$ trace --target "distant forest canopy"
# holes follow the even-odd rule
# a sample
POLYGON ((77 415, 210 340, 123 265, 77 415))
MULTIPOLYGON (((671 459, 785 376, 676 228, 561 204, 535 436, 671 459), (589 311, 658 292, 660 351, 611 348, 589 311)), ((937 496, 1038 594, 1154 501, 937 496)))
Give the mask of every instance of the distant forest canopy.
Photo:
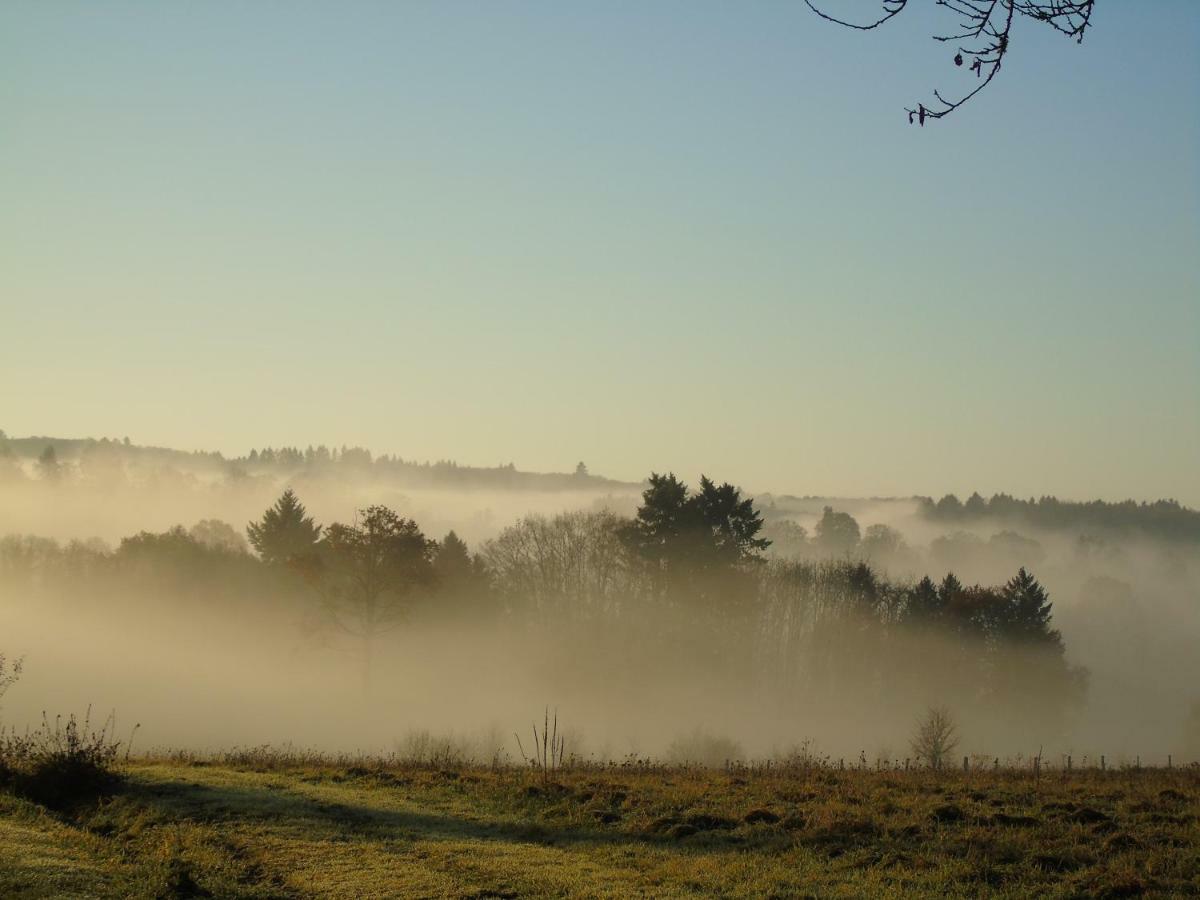
POLYGON ((588 490, 637 489, 641 485, 591 474, 582 460, 571 473, 544 473, 519 471, 512 462, 491 467, 464 466, 452 460, 418 462, 387 454, 375 456, 366 448, 317 446, 251 449, 247 455, 229 458, 216 451, 187 451, 133 444, 128 437, 117 439, 103 438, 9 437, 0 429, 0 467, 4 458, 36 461, 35 471, 40 477, 52 473, 68 474, 67 468, 86 476, 89 469, 104 469, 104 480, 119 479, 125 473, 118 468, 127 465, 166 467, 197 476, 237 478, 267 474, 290 476, 306 473, 334 475, 352 471, 355 475, 374 474, 395 479, 410 486, 470 487, 515 490, 588 490))
MULTIPOLYGON (((492 467, 465 466, 451 460, 419 462, 388 454, 376 456, 366 448, 317 446, 251 449, 246 455, 229 458, 216 451, 187 451, 134 444, 127 438, 9 437, 0 429, 0 482, 27 479, 55 482, 81 481, 110 487, 171 474, 231 482, 252 478, 337 480, 340 476, 386 480, 401 486, 528 491, 593 491, 631 494, 644 488, 647 482, 628 482, 593 474, 582 460, 570 474, 519 471, 511 461, 492 467)), ((886 504, 915 504, 918 518, 963 527, 986 520, 1044 530, 1070 530, 1096 537, 1140 535, 1180 542, 1200 542, 1200 513, 1168 498, 1154 501, 1068 501, 1049 496, 1024 501, 1002 492, 987 499, 974 492, 964 503, 951 493, 936 501, 929 497, 857 499, 760 493, 752 495, 768 522, 795 517, 819 516, 827 501, 835 501, 839 511, 853 515, 886 504)))
POLYGON ((1112 502, 1097 500, 1082 502, 1063 501, 1051 496, 1023 500, 1001 493, 986 499, 976 492, 964 503, 951 493, 934 502, 930 497, 917 497, 920 515, 936 522, 968 524, 986 519, 1003 520, 1048 530, 1073 530, 1092 533, 1106 532, 1123 534, 1136 533, 1172 540, 1200 541, 1200 512, 1184 506, 1172 499, 1143 502, 1131 500, 1112 502))

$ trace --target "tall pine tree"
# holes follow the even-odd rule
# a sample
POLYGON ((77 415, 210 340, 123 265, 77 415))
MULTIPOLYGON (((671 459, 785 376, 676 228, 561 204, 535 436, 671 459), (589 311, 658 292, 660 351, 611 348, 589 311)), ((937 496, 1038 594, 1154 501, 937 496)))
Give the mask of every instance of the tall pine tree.
POLYGON ((251 544, 265 562, 279 564, 285 563, 295 557, 311 551, 320 537, 321 527, 309 516, 292 489, 288 488, 271 508, 267 510, 260 521, 248 524, 247 535, 251 544))

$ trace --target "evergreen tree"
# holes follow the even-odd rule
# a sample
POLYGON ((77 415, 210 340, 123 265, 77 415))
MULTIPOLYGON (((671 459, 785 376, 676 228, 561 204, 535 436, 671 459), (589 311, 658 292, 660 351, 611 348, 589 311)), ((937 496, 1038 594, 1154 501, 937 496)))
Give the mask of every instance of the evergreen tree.
POLYGON ((1005 636, 1023 642, 1061 644, 1061 634, 1050 626, 1052 605, 1045 590, 1031 573, 1022 568, 1003 588, 1001 593, 1006 605, 1004 622, 1002 626, 1005 636))
POLYGON ((755 593, 748 565, 762 562, 761 553, 771 542, 758 536, 764 521, 749 498, 743 499, 739 490, 728 484, 717 485, 706 477, 701 477, 701 490, 694 495, 674 474, 652 474, 635 518, 621 530, 620 537, 627 550, 644 565, 643 572, 655 597, 712 616, 704 619, 711 627, 725 628, 728 635, 733 613, 745 612, 755 593))
POLYGON ((266 563, 281 564, 310 551, 320 538, 321 528, 306 513, 306 509, 299 501, 292 489, 288 487, 274 505, 265 512, 261 520, 247 525, 247 535, 251 544, 266 563))
POLYGON ((672 473, 666 475, 652 474, 636 516, 622 534, 627 546, 666 577, 686 577, 706 570, 725 569, 743 562, 759 561, 761 553, 771 542, 758 536, 764 522, 750 498, 743 499, 738 489, 727 483, 719 485, 702 475, 700 493, 691 494, 687 486, 672 473))
POLYGON ((936 623, 943 617, 944 603, 937 587, 929 576, 924 576, 919 583, 907 591, 902 619, 906 624, 925 625, 936 623))
POLYGON ((466 543, 458 537, 452 529, 446 535, 438 546, 434 559, 434 570, 440 582, 453 582, 468 576, 472 568, 472 560, 466 543))
POLYGON ((742 499, 739 490, 727 482, 718 486, 702 474, 700 481, 701 489, 695 500, 701 522, 712 538, 714 555, 719 565, 727 566, 746 561, 759 559, 761 553, 770 545, 770 541, 757 537, 764 524, 762 516, 755 508, 751 498, 742 499))
POLYGON ((433 560, 433 572, 440 598, 439 613, 451 616, 468 616, 482 612, 488 592, 489 579, 485 564, 478 556, 472 556, 466 543, 451 529, 436 548, 433 560))

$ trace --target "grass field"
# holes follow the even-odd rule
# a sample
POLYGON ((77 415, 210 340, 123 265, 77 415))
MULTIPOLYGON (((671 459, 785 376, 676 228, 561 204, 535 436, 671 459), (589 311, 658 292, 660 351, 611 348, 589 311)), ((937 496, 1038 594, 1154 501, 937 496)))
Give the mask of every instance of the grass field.
POLYGON ((146 760, 125 765, 123 783, 111 797, 69 814, 54 814, 24 800, 0 793, 0 897, 346 897, 733 896, 1173 896, 1200 895, 1200 769, 1032 773, 1022 772, 735 771, 727 772, 635 767, 563 771, 545 780, 533 771, 478 768, 446 770, 379 764, 352 765, 273 763, 267 756, 249 764, 146 760))

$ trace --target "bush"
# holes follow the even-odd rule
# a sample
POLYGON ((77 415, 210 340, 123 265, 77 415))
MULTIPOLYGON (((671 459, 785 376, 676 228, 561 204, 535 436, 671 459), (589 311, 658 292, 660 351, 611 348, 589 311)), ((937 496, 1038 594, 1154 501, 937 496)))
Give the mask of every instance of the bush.
POLYGON ((117 779, 114 768, 120 743, 112 738, 113 717, 109 717, 98 731, 91 730, 90 708, 81 723, 73 714, 64 721, 59 715, 52 725, 44 713, 41 727, 22 736, 11 733, 0 736, 0 783, 17 793, 52 809, 67 810, 93 800, 111 788, 117 779))

